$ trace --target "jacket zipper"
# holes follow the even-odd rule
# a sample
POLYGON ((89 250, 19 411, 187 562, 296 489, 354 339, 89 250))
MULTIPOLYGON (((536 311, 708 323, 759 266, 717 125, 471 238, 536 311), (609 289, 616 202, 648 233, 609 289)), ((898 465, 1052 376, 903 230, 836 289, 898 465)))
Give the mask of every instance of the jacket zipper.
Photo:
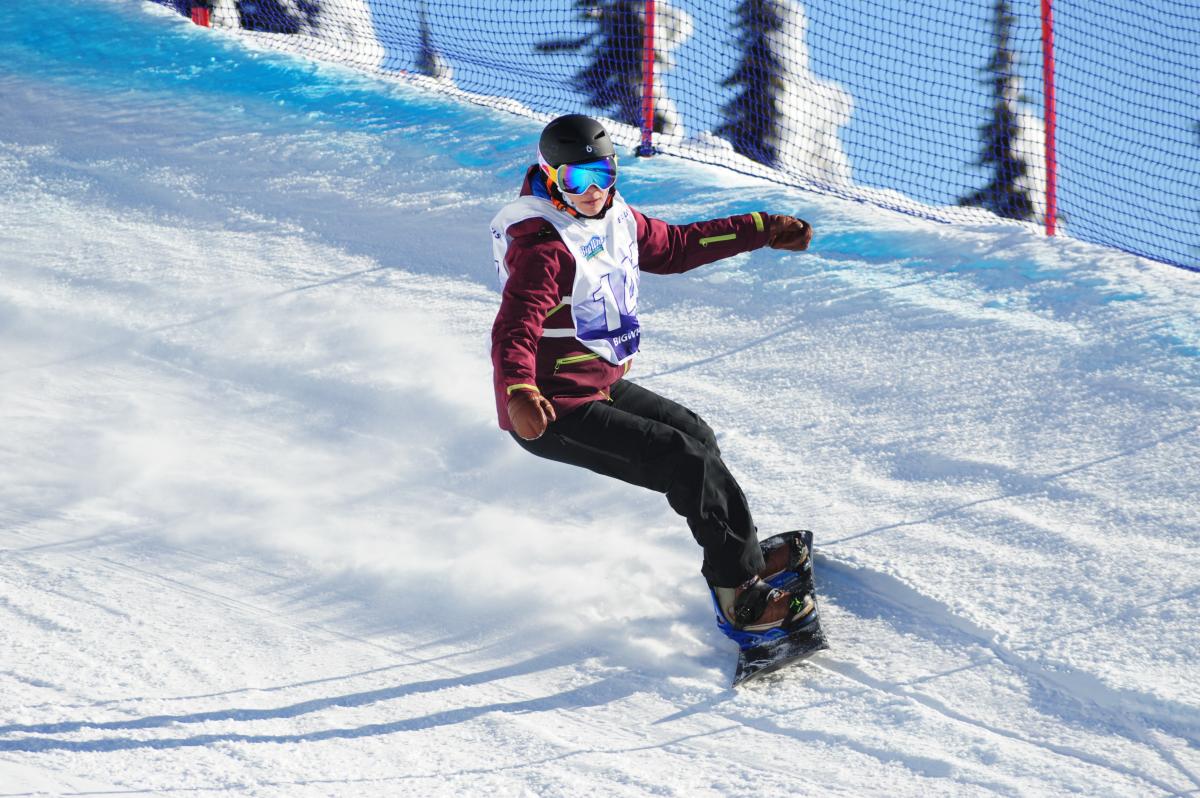
POLYGON ((554 372, 557 373, 561 367, 575 364, 599 358, 599 354, 591 353, 590 354, 569 356, 568 357, 560 358, 555 361, 555 367, 554 372))

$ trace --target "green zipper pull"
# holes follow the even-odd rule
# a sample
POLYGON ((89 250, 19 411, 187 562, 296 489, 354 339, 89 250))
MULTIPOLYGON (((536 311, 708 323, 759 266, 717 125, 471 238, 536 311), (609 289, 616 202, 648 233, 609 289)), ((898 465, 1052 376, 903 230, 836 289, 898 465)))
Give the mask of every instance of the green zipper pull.
POLYGON ((699 241, 700 246, 706 247, 710 244, 733 240, 737 237, 736 233, 701 238, 699 241))

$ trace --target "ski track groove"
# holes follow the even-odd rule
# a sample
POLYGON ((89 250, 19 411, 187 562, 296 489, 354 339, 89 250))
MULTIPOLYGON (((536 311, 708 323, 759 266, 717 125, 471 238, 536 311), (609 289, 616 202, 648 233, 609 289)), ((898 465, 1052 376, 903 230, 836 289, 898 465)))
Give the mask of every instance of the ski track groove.
MULTIPOLYGON (((0 729, 0 752, 65 750, 83 753, 141 749, 160 749, 223 742, 285 742, 366 736, 383 733, 417 730, 454 719, 467 720, 492 711, 550 711, 573 708, 565 696, 597 692, 600 699, 633 696, 637 690, 617 691, 603 689, 613 680, 604 677, 589 684, 549 696, 537 696, 496 680, 505 676, 503 666, 499 675, 485 670, 491 693, 482 705, 435 712, 431 715, 386 723, 366 724, 348 734, 335 730, 289 734, 262 734, 217 733, 186 738, 158 738, 70 740, 41 737, 11 737, 16 733, 38 732, 49 735, 68 735, 88 729, 158 729, 181 723, 198 723, 214 721, 251 722, 303 714, 310 705, 314 711, 361 706, 414 694, 403 687, 364 691, 351 702, 316 698, 276 708, 193 713, 189 715, 159 715, 130 720, 9 725, 0 729), (493 700, 498 696, 510 699, 506 704, 493 700)), ((199 598, 303 634, 317 633, 329 638, 370 647, 408 662, 364 672, 371 673, 396 667, 427 666, 448 675, 446 687, 462 684, 480 685, 479 674, 460 671, 431 659, 421 659, 377 642, 311 622, 297 624, 287 621, 283 611, 269 610, 219 592, 191 584, 104 556, 63 550, 63 554, 85 564, 96 564, 113 572, 130 574, 146 584, 165 583, 172 590, 199 598)), ((679 746, 702 756, 710 753, 694 741, 746 728, 768 734, 773 732, 728 717, 736 723, 728 727, 697 731, 658 742, 614 748, 576 748, 536 761, 460 772, 464 775, 520 770, 570 758, 589 755, 618 756, 679 746)), ((589 716, 586 722, 576 712, 556 712, 556 719, 584 732, 581 737, 619 739, 630 734, 621 726, 589 716)), ((766 774, 786 779, 788 769, 739 762, 750 780, 766 774)), ((89 706, 138 705, 150 700, 187 700, 178 697, 166 699, 128 698, 96 703, 89 706)), ((436 773, 397 777, 386 781, 435 780, 456 774, 436 773)), ((232 692, 261 692, 291 689, 286 687, 252 688, 232 692)), ((216 563, 223 562, 180 550, 174 553, 216 563)), ((880 761, 904 760, 903 753, 885 755, 880 761)), ((606 700, 583 702, 582 706, 606 704, 606 700)), ((521 662, 508 675, 521 675, 521 662)), ((784 730, 783 735, 793 739, 798 735, 784 730)), ((666 697, 655 693, 655 697, 668 702, 666 697)))
MULTIPOLYGON (((0 750, 27 751, 64 749, 81 752, 107 752, 142 748, 161 749, 221 742, 289 742, 353 737, 412 730, 473 718, 490 711, 560 710, 564 695, 537 696, 501 682, 505 668, 483 672, 490 691, 484 703, 386 723, 365 724, 356 729, 284 734, 215 733, 184 738, 106 738, 87 740, 9 736, 22 731, 64 736, 85 730, 162 729, 180 723, 230 722, 243 723, 291 717, 338 708, 362 707, 414 694, 403 686, 364 691, 339 699, 314 698, 274 708, 201 712, 184 715, 158 715, 129 720, 14 725, 0 728, 0 750)), ((383 781, 409 781, 520 770, 580 756, 629 754, 678 746, 703 756, 710 752, 698 742, 742 729, 793 739, 820 741, 887 763, 900 763, 917 773, 936 774, 954 771, 960 778, 967 774, 947 760, 916 756, 901 749, 886 750, 840 734, 804 729, 788 729, 770 721, 718 710, 716 716, 733 722, 730 726, 693 732, 660 742, 606 749, 577 747, 539 760, 445 774, 413 774, 383 781)), ((238 598, 106 556, 63 549, 61 553, 79 562, 134 577, 146 585, 166 584, 168 588, 248 616, 259 622, 265 620, 293 631, 370 647, 387 655, 404 658, 404 663, 363 671, 359 676, 408 666, 425 666, 445 674, 446 687, 464 684, 480 685, 480 674, 462 671, 431 659, 422 659, 388 645, 312 622, 292 623, 284 611, 267 609, 238 598)), ((1067 745, 1028 739, 1014 731, 974 718, 917 689, 873 677, 853 664, 823 661, 831 658, 819 656, 801 668, 813 666, 875 692, 917 704, 952 722, 1151 785, 1168 795, 1182 794, 1180 790, 1153 776, 1067 745)), ((986 631, 925 596, 915 595, 918 602, 940 608, 924 616, 937 627, 957 632, 991 651, 997 659, 1033 681, 1043 681, 1034 667, 989 638, 986 631)), ((843 565, 818 552, 816 558, 875 597, 911 616, 913 599, 886 586, 878 590, 874 581, 895 578, 869 569, 843 565), (868 574, 866 579, 851 570, 868 574)), ((561 711, 555 717, 589 737, 615 739, 628 736, 628 731, 610 722, 561 711)), ((1160 745, 1139 734, 1126 737, 1147 746, 1199 788, 1200 781, 1160 745)), ((603 704, 609 679, 603 678, 569 692, 585 698, 593 690, 602 701, 583 701, 583 705, 603 704)), ((246 688, 214 694, 280 692, 326 680, 309 680, 292 685, 246 688)), ((222 566, 230 563, 184 550, 175 550, 175 555, 222 566)), ((739 763, 755 773, 785 776, 787 770, 739 763)), ((150 699, 132 697, 92 705, 141 704, 150 699)), ((282 581, 286 579, 264 568, 255 571, 282 581)), ((736 694, 731 689, 713 697, 718 701, 736 694)), ((667 696, 651 691, 653 697, 675 705, 667 696)), ((633 696, 638 690, 631 690, 612 697, 633 696)), ((153 700, 180 701, 190 696, 153 700)), ((83 541, 65 541, 63 545, 77 545, 83 541)), ((1061 693, 1052 682, 1042 684, 1061 693)), ((1087 699, 1072 694, 1081 704, 1087 699)))
MULTIPOLYGON (((943 604, 922 594, 888 574, 863 566, 850 566, 817 551, 814 559, 843 578, 856 583, 859 588, 907 615, 920 614, 936 627, 955 632, 988 651, 1001 663, 1050 693, 1064 694, 1082 708, 1101 715, 1106 726, 1132 742, 1145 745, 1200 790, 1200 779, 1161 744, 1148 738, 1146 729, 1133 726, 1124 716, 1136 707, 1109 708, 1082 694, 1066 680, 1054 678, 1044 666, 1029 662, 973 622, 959 617, 943 604)), ((1058 755, 1073 759, 1151 784, 1169 795, 1180 795, 1182 791, 1149 774, 1126 767, 1078 748, 1049 741, 1028 739, 1018 732, 980 720, 949 706, 941 700, 910 686, 891 682, 871 676, 853 664, 831 662, 830 657, 813 659, 812 664, 871 689, 913 701, 951 720, 977 728, 995 735, 1034 746, 1058 755)), ((1151 713, 1135 714, 1141 721, 1160 720, 1151 713)), ((1182 739, 1198 739, 1192 729, 1187 732, 1176 732, 1182 739)), ((1106 703, 1117 704, 1122 700, 1118 697, 1109 697, 1106 703)))
MULTIPOLYGON (((815 558, 825 567, 856 583, 861 589, 905 613, 927 618, 937 626, 955 632, 972 643, 988 650, 1000 661, 1050 692, 1064 694, 1082 706, 1093 706, 1104 714, 1109 722, 1132 709, 1136 709, 1141 720, 1162 724, 1184 739, 1200 739, 1200 714, 1183 720, 1162 714, 1142 692, 1125 697, 1102 685, 1096 684, 1085 694, 1065 679, 1056 677, 1046 666, 1028 661, 1021 653, 1000 642, 996 633, 958 615, 938 600, 928 597, 893 576, 866 566, 850 565, 817 551, 815 558), (1098 694, 1104 698, 1103 704, 1095 699, 1098 694), (1131 697, 1136 706, 1129 706, 1131 697)), ((1061 669, 1074 673, 1079 669, 1062 662, 1061 669)), ((1029 642, 1024 647, 1033 648, 1037 642, 1029 642)), ((1124 610, 1114 615, 1114 620, 1124 614, 1124 610)), ((1187 597, 1198 589, 1182 594, 1187 597)))
MULTIPOLYGON (((1178 794, 1179 790, 1151 775, 1115 764, 1101 757, 1092 755, 1081 749, 1044 740, 1036 740, 1025 737, 1017 732, 972 717, 948 706, 941 700, 915 689, 872 677, 852 664, 839 663, 814 662, 818 667, 876 691, 912 701, 949 720, 1057 755, 1100 768, 1153 785, 1168 795, 1178 794)), ((1161 755, 1158 745, 1150 747, 1161 755)), ((1164 756, 1165 761, 1171 762, 1164 756)))
MULTIPOLYGON (((1200 774, 1197 773, 1164 745, 1146 740, 1147 747, 1155 747, 1163 758, 1166 761, 1188 777, 1195 786, 1195 789, 1180 792, 1179 794, 1183 795, 1200 793, 1200 774)), ((1154 732, 1147 732, 1145 736, 1149 737, 1154 732)))

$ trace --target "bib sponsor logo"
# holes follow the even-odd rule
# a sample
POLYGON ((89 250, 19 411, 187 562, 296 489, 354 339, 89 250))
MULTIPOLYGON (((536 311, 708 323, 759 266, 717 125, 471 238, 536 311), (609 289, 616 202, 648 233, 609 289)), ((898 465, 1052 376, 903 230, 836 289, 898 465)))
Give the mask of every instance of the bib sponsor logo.
POLYGON ((604 241, 600 236, 596 235, 591 238, 581 249, 586 259, 590 260, 604 251, 604 241))
POLYGON ((623 344, 625 344, 640 336, 640 326, 639 328, 635 328, 631 331, 623 334, 611 339, 614 346, 618 348, 623 344))

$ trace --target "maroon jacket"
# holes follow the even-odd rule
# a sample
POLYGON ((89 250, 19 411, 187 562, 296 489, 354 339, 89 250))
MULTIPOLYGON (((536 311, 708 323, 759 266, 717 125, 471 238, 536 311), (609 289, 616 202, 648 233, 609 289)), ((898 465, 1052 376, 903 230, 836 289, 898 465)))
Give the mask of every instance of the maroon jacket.
MULTIPOLYGON (((510 226, 506 231, 511 240, 505 258, 509 276, 504 286, 500 307, 492 329, 492 356, 498 417, 501 429, 512 430, 506 407, 511 391, 536 388, 551 401, 559 417, 588 402, 607 398, 610 387, 627 372, 633 361, 617 366, 597 357, 574 337, 542 337, 543 329, 574 327, 569 306, 560 304, 572 294, 575 276, 575 260, 549 220, 530 218, 510 226)), ((767 244, 770 218, 766 213, 754 213, 677 226, 646 216, 631 208, 636 220, 640 270, 656 274, 681 273, 712 262, 761 247, 767 244)), ((536 165, 527 172, 521 195, 544 194, 536 165)))

